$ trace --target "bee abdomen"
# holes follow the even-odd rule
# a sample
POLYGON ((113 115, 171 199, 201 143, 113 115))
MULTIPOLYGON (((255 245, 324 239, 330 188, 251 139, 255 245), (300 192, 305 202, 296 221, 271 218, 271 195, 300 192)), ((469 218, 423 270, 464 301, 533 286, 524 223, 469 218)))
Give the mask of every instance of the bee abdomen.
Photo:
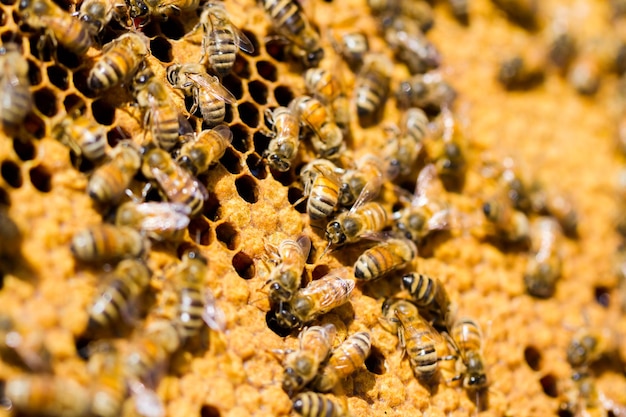
POLYGON ((332 213, 338 202, 339 195, 338 188, 324 183, 325 179, 320 176, 316 181, 312 189, 307 205, 307 212, 312 220, 327 218, 332 213))
POLYGON ((185 338, 188 338, 194 335, 202 326, 203 322, 201 318, 204 306, 201 293, 196 289, 182 289, 180 295, 180 302, 178 318, 179 322, 181 335, 185 338))

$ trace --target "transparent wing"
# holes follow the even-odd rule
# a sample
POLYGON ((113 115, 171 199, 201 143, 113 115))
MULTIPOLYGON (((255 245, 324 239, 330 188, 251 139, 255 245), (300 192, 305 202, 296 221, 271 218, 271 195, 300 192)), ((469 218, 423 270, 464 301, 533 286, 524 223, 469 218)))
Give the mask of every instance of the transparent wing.
POLYGON ((212 292, 207 288, 204 293, 204 308, 202 313, 202 317, 207 326, 213 330, 219 332, 224 332, 226 328, 226 320, 225 315, 222 309, 217 306, 216 300, 212 292))
POLYGON ((416 187, 412 204, 414 206, 422 206, 427 204, 429 199, 428 195, 433 195, 435 190, 443 191, 439 188, 443 188, 437 177, 437 171, 434 164, 427 164, 420 172, 416 183, 416 187))
POLYGON ((307 258, 310 252, 312 246, 311 239, 306 235, 301 235, 296 240, 302 251, 304 257, 307 258))
POLYGON ((250 54, 254 53, 255 49, 252 43, 246 35, 239 29, 235 25, 231 24, 231 27, 234 33, 236 45, 242 50, 250 54))
POLYGON ((364 187, 349 212, 353 213, 360 207, 366 203, 375 199, 380 191, 382 184, 383 176, 376 176, 366 183, 364 187))
POLYGON ((130 380, 128 386, 134 398, 136 410, 139 415, 145 417, 165 417, 165 409, 160 399, 155 391, 148 388, 140 382, 136 380, 130 380))
POLYGON ((228 125, 222 124, 217 126, 213 127, 212 131, 218 133, 223 139, 225 141, 229 144, 231 144, 233 139, 233 134, 228 125))
POLYGON ((231 104, 235 104, 237 101, 236 97, 220 83, 218 78, 215 76, 210 76, 202 74, 193 74, 191 73, 186 75, 190 79, 200 87, 204 88, 206 90, 211 94, 221 99, 225 102, 231 104))
POLYGON ((179 203, 157 202, 147 202, 138 205, 136 209, 142 216, 141 225, 141 229, 145 231, 172 230, 180 230, 186 228, 189 223, 189 217, 191 210, 189 206, 179 203))

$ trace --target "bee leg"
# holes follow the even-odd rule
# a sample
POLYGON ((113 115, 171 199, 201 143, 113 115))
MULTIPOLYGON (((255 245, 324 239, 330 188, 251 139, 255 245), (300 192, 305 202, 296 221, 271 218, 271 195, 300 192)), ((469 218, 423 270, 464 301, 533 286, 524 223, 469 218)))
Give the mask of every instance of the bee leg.
POLYGON ((194 114, 197 110, 199 106, 200 99, 199 94, 200 92, 198 88, 194 88, 192 91, 193 102, 192 106, 190 110, 191 114, 194 114))

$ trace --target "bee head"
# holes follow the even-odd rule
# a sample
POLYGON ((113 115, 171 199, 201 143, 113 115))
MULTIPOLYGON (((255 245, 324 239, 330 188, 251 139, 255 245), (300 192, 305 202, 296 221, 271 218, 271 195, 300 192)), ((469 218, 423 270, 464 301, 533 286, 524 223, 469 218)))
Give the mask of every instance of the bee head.
POLYGON ((147 16, 149 12, 148 6, 141 0, 137 0, 133 2, 131 2, 130 13, 131 18, 135 18, 147 16))

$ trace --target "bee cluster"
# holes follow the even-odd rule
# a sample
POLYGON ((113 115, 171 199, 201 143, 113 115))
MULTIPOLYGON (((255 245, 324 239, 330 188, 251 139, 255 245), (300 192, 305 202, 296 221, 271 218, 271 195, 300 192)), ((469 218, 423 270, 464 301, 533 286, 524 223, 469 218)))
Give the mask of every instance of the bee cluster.
MULTIPOLYGON (((478 254, 487 246, 525 259, 525 272, 512 268, 518 287, 511 298, 521 303, 550 302, 558 295, 567 266, 562 247, 579 244, 579 218, 572 202, 554 186, 523 175, 513 158, 478 156, 455 87, 436 42, 436 17, 446 7, 461 30, 472 28, 472 6, 468 1, 376 0, 354 3, 371 13, 323 20, 343 5, 277 0, 244 3, 190 0, 88 0, 66 3, 49 0, 4 1, 0 6, 2 154, 0 200, 0 306, 0 372, 2 413, 21 415, 105 416, 128 415, 286 415, 294 412, 305 417, 426 413, 466 414, 477 411, 514 416, 516 387, 502 387, 502 366, 489 351, 492 312, 477 313, 473 307, 489 299, 488 292, 478 297, 461 268, 454 277, 445 271, 456 255, 479 271, 481 264, 451 247, 472 244, 478 254)), ((597 364, 617 352, 615 334, 595 334, 586 327, 575 333, 565 356, 572 372, 553 396, 547 375, 533 385, 562 402, 541 409, 574 414, 593 409, 620 414, 620 398, 608 400, 594 382, 597 364)), ((534 32, 541 24, 536 0, 491 0, 511 21, 534 32)), ((544 77, 526 64, 511 61, 503 65, 499 79, 509 89, 526 88, 544 77)), ((571 62, 569 31, 552 44, 550 58, 563 68, 571 62)), ((571 76, 573 86, 587 95, 581 76, 571 76)))

